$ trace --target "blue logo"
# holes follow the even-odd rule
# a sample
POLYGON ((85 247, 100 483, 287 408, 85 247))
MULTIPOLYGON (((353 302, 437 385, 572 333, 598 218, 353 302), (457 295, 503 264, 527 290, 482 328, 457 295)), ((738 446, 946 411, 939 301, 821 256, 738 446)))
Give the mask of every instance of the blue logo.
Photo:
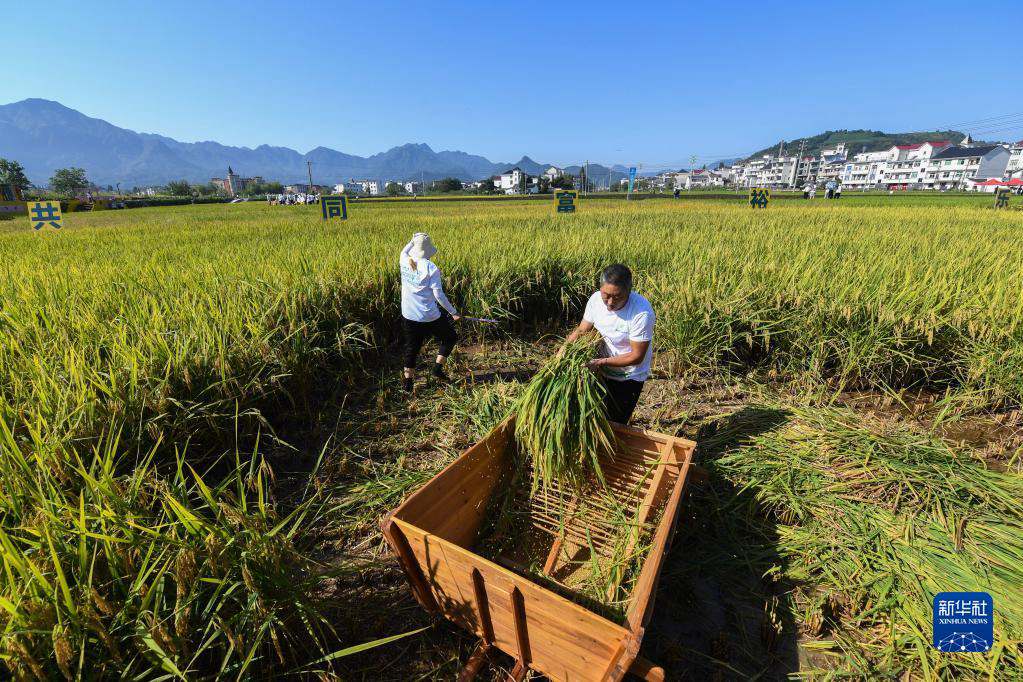
POLYGON ((983 592, 942 592, 935 596, 933 602, 933 646, 941 652, 985 652, 991 650, 993 643, 993 600, 990 594, 983 592))

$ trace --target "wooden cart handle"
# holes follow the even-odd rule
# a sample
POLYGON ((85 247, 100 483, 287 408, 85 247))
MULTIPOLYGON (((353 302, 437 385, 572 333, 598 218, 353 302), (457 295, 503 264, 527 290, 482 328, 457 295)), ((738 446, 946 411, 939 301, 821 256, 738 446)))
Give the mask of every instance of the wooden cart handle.
POLYGON ((422 607, 432 614, 439 612, 439 607, 405 535, 392 520, 392 512, 388 512, 381 520, 380 525, 383 536, 394 551, 400 564, 409 580, 414 595, 422 607))

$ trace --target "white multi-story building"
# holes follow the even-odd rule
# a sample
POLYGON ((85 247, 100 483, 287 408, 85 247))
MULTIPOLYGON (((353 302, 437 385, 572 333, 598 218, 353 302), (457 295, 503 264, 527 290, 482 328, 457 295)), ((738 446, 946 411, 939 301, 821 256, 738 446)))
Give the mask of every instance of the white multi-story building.
POLYGON ((846 157, 844 153, 840 155, 834 154, 826 154, 822 152, 817 169, 816 175, 811 179, 817 184, 824 184, 830 181, 838 181, 846 163, 846 157))
POLYGON ((844 189, 863 189, 874 188, 883 182, 888 169, 888 163, 898 157, 897 146, 892 148, 880 151, 859 153, 855 155, 852 161, 847 161, 840 175, 840 179, 844 189))
POLYGON ((418 181, 406 181, 402 184, 404 191, 408 194, 418 194, 422 193, 422 183, 418 181))
POLYGON ((1009 149, 1001 145, 951 145, 933 155, 928 162, 923 183, 923 188, 944 190, 965 188, 968 180, 982 180, 992 178, 1001 178, 1005 175, 1011 155, 1009 149))
POLYGON ((342 193, 350 195, 358 195, 362 194, 371 195, 380 195, 380 185, 379 181, 373 180, 362 180, 352 179, 348 181, 334 185, 334 193, 342 193))
POLYGON ((743 187, 755 187, 765 185, 770 174, 770 169, 774 162, 774 157, 770 155, 763 155, 765 156, 749 160, 742 164, 737 166, 736 184, 743 187))
POLYGON ((557 167, 552 165, 543 172, 543 177, 550 181, 563 177, 564 173, 563 169, 557 167))
POLYGON ((932 155, 952 145, 947 141, 931 141, 922 143, 896 146, 897 154, 896 158, 888 163, 884 180, 886 189, 891 190, 919 189, 923 187, 927 167, 932 155))
POLYGON ((726 176, 718 172, 704 169, 697 169, 690 172, 690 187, 720 187, 726 185, 726 176))
POLYGON ((495 188, 508 194, 513 194, 522 193, 529 181, 529 176, 517 166, 493 178, 495 188))
POLYGON ((1013 176, 1023 170, 1023 139, 1009 146, 1008 149, 1010 154, 1006 169, 1006 175, 1013 176))
POLYGON ((672 171, 667 171, 661 173, 658 175, 651 178, 651 182, 654 187, 663 188, 674 188, 676 185, 676 178, 679 173, 672 171))
MULTIPOLYGON (((681 171, 671 174, 674 188, 687 190, 699 188, 716 187, 724 186, 728 181, 728 174, 717 171, 713 171, 705 169, 696 169, 689 171, 681 171)), ((663 174, 666 177, 670 174, 663 174)))

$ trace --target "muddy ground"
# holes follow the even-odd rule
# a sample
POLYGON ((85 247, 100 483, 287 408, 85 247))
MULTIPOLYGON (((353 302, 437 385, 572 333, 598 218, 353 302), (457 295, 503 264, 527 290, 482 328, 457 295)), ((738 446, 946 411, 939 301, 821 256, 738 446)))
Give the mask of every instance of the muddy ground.
MULTIPOLYGON (((400 392, 397 366, 386 363, 367 368, 354 389, 326 397, 300 432, 280 434, 287 443, 273 459, 279 476, 304 482, 311 461, 323 453, 316 483, 329 491, 336 509, 313 551, 325 566, 357 561, 359 570, 335 581, 325 600, 334 604, 340 641, 352 644, 424 628, 424 632, 335 662, 335 673, 344 680, 453 680, 475 647, 476 639, 444 620, 430 618, 416 603, 398 566, 382 541, 377 525, 378 517, 483 434, 473 419, 479 408, 467 400, 476 387, 526 380, 555 345, 551 337, 531 343, 508 339, 488 341, 461 348, 449 369, 451 381, 445 384, 421 377, 411 398, 400 392)), ((765 528, 758 520, 756 528, 716 516, 716 500, 731 493, 727 485, 715 480, 689 496, 684 506, 675 542, 662 574, 653 618, 640 654, 665 667, 669 680, 780 679, 809 667, 827 667, 823 653, 809 659, 801 645, 815 638, 799 629, 791 604, 781 597, 791 588, 764 574, 781 560, 763 539, 765 528)), ((1019 413, 981 414, 949 420, 940 395, 922 393, 889 395, 848 391, 835 394, 784 384, 771 385, 740 378, 730 382, 702 377, 670 378, 662 375, 655 361, 655 373, 645 388, 632 424, 700 441, 727 419, 740 424, 739 438, 778 426, 776 415, 757 406, 769 403, 845 405, 870 420, 887 420, 941 435, 958 447, 972 450, 998 468, 1018 470, 1023 438, 1023 421, 1019 413)), ((502 679, 514 662, 501 655, 479 679, 502 679)))

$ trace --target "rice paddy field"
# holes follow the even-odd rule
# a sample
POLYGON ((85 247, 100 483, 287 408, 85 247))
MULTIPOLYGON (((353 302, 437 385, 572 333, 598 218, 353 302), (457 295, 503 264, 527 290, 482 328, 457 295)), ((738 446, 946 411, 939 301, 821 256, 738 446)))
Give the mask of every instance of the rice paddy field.
POLYGON ((375 519, 500 420, 551 348, 545 334, 563 334, 576 319, 604 264, 626 262, 657 313, 655 375, 641 400, 640 425, 696 439, 711 481, 692 495, 661 585, 644 655, 666 666, 670 678, 1017 679, 1023 676, 1023 418, 1023 211, 991 211, 989 197, 849 197, 837 202, 785 200, 755 212, 738 199, 584 201, 578 214, 558 216, 545 201, 355 202, 348 221, 323 224, 316 206, 200 205, 67 215, 65 231, 34 233, 18 220, 0 223, 0 672, 28 679, 189 678, 453 679, 473 646, 468 637, 421 614, 375 530, 375 519), (397 394, 398 253, 414 230, 432 234, 448 294, 463 313, 502 320, 496 329, 465 325, 448 386, 421 381, 411 401, 397 394), (988 654, 943 654, 930 647, 930 602, 936 591, 988 590, 995 599, 996 644, 988 654))

